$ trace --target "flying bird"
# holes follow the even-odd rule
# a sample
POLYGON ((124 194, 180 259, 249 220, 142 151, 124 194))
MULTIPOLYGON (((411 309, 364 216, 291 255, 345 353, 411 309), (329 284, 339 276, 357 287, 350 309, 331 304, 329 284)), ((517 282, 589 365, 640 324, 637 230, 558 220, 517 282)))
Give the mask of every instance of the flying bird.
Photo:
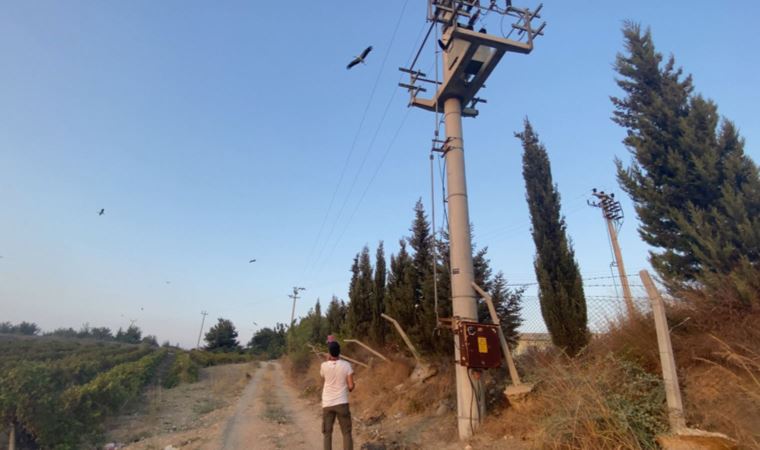
POLYGON ((101 208, 101 210, 99 210, 98 215, 100 216, 104 215, 105 210, 103 209, 105 208, 101 208))
POLYGON ((253 259, 249 260, 249 263, 253 263, 256 262, 256 259, 253 259))
POLYGON ((171 283, 171 281, 167 281, 169 280, 165 281, 165 282, 167 285, 171 283))
POLYGON ((366 64, 365 59, 372 50, 373 48, 372 46, 368 46, 359 56, 357 56, 347 65, 347 69, 350 69, 360 63, 366 64))

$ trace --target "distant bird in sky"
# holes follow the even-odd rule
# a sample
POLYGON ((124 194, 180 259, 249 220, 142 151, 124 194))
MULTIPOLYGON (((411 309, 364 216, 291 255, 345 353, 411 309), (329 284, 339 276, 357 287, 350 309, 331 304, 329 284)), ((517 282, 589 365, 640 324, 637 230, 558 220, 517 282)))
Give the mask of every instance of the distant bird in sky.
POLYGON ((99 216, 105 215, 104 214, 105 211, 104 208, 101 208, 98 213, 99 216))
POLYGON ((169 280, 165 281, 166 284, 170 284, 171 282, 172 281, 167 281, 169 280))
POLYGON ((250 258, 249 263, 253 263, 256 262, 256 259, 251 259, 250 258))
POLYGON ((365 59, 372 50, 373 48, 372 46, 368 46, 360 55, 355 57, 347 66, 347 69, 350 69, 360 63, 366 63, 365 59))

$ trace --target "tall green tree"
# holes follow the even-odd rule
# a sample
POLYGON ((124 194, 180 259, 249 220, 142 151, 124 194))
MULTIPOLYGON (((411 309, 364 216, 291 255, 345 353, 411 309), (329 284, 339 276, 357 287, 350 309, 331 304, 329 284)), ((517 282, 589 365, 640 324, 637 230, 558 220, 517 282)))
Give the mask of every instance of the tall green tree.
MULTIPOLYGON (((390 260, 390 270, 388 275, 387 290, 385 300, 385 309, 388 315, 396 319, 407 332, 416 325, 414 304, 415 292, 415 271, 412 258, 407 249, 406 240, 402 239, 399 243, 399 249, 397 254, 392 254, 390 260)), ((394 329, 389 334, 391 341, 401 345, 405 345, 394 329)))
POLYGON ((133 324, 132 323, 125 331, 120 328, 117 332, 114 339, 119 342, 134 344, 140 343, 142 339, 142 333, 139 327, 133 324))
POLYGON ((312 329, 311 338, 312 343, 321 343, 325 342, 327 334, 326 325, 323 315, 322 317, 320 300, 317 299, 316 303, 312 311, 311 311, 313 318, 311 322, 312 329))
POLYGON ((413 302, 414 312, 414 320, 408 332, 412 338, 420 347, 424 351, 439 353, 450 343, 442 340, 437 332, 435 296, 433 276, 434 248, 434 241, 429 222, 421 199, 417 200, 414 209, 414 218, 410 229, 411 234, 408 238, 409 247, 414 251, 413 260, 413 271, 412 284, 414 288, 413 302))
POLYGON ((325 315, 326 329, 326 334, 336 334, 340 332, 343 327, 346 320, 347 310, 346 303, 334 296, 333 296, 329 304, 325 315))
MULTIPOLYGON (((487 257, 488 248, 484 247, 474 252, 473 259, 473 264, 474 280, 477 285, 487 292, 491 293, 492 289, 492 270, 490 266, 490 261, 487 257)), ((483 299, 476 292, 476 297, 478 316, 480 320, 490 321, 490 314, 488 310, 487 305, 483 299)), ((475 248, 474 240, 470 239, 473 243, 473 248, 475 248)))
POLYGON ((519 339, 519 334, 518 329, 523 321, 521 314, 522 306, 522 297, 524 292, 524 288, 511 289, 508 285, 507 281, 503 273, 499 272, 492 280, 490 294, 493 300, 495 310, 505 337, 511 348, 515 347, 519 339))
POLYGON ((374 280, 372 295, 372 320, 370 332, 370 338, 376 343, 382 345, 385 340, 385 335, 387 328, 381 314, 385 312, 384 306, 386 291, 386 279, 387 273, 384 249, 384 243, 381 241, 378 246, 375 259, 374 280))
POLYGON ((626 23, 623 29, 626 53, 617 55, 615 68, 620 77, 617 81, 625 96, 611 99, 615 107, 612 119, 627 130, 624 142, 634 159, 627 168, 620 160, 616 160, 618 180, 633 201, 640 220, 639 232, 643 240, 659 251, 649 252, 652 265, 672 288, 679 289, 694 283, 721 291, 731 287, 744 304, 757 303, 760 281, 760 178, 757 167, 744 153, 744 142, 731 121, 720 118, 715 103, 695 94, 691 76, 684 76, 672 56, 663 64, 663 56, 656 51, 650 30, 643 31, 638 24, 626 23))
POLYGON ((266 327, 256 331, 249 342, 248 347, 253 354, 259 355, 263 355, 270 359, 275 359, 279 357, 284 353, 286 345, 286 336, 284 324, 279 323, 273 328, 266 327))
POLYGON ((349 332, 355 337, 368 335, 372 321, 372 309, 373 276, 370 258, 369 249, 366 245, 361 252, 357 255, 352 266, 352 280, 349 291, 349 299, 347 319, 347 324, 349 332))
POLYGON ((230 320, 222 318, 218 318, 218 322, 208 330, 204 337, 207 350, 230 351, 235 351, 240 349, 240 345, 238 339, 238 333, 234 325, 230 320))
POLYGON ((553 183, 548 153, 526 118, 523 132, 515 134, 522 142, 523 150, 523 175, 526 186, 526 195, 532 223, 532 235, 536 248, 536 255, 534 265, 539 288, 539 296, 542 315, 555 345, 561 348, 570 356, 576 355, 588 342, 587 317, 586 303, 579 269, 575 259, 573 250, 567 238, 565 221, 560 212, 560 197, 556 187, 553 183))

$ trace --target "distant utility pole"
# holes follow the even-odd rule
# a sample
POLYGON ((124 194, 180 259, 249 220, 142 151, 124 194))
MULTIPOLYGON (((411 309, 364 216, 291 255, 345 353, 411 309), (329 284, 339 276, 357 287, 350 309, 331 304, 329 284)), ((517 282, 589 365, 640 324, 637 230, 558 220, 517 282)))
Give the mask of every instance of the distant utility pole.
POLYGON ((612 246, 615 259, 615 265, 617 266, 622 287, 624 299, 627 311, 628 317, 633 317, 636 311, 633 301, 631 292, 617 236, 618 231, 622 225, 624 216, 620 202, 615 200, 614 193, 607 194, 603 191, 598 191, 594 188, 591 195, 597 199, 588 202, 589 206, 600 208, 607 225, 610 241, 612 246))
MULTIPOLYGON (((540 5, 535 11, 513 7, 508 0, 504 9, 493 2, 483 4, 478 0, 428 0, 428 19, 430 26, 427 35, 409 68, 399 68, 403 72, 409 74, 409 82, 399 84, 410 92, 410 105, 436 113, 436 130, 439 122, 439 110, 444 112, 446 139, 441 142, 436 135, 433 140, 433 151, 442 153, 446 162, 447 194, 450 243, 450 258, 453 313, 452 323, 457 330, 459 321, 478 321, 476 296, 472 286, 474 275, 471 244, 462 129, 462 117, 475 117, 478 113, 474 106, 484 101, 476 96, 490 74, 507 51, 527 54, 532 51, 534 38, 542 34, 544 23, 534 30, 531 21, 539 16, 540 5), (436 39, 440 26, 442 34, 430 45, 436 50, 436 44, 442 51, 442 81, 438 80, 438 50, 435 55, 436 71, 433 78, 414 67, 434 28, 436 39), (495 17, 496 29, 505 16, 511 16, 515 21, 511 27, 515 39, 488 34, 485 28, 486 17, 495 17), (435 90, 431 98, 421 98, 417 95, 428 90, 419 83, 435 90)), ((458 433, 461 440, 470 437, 481 420, 485 409, 484 399, 475 394, 483 391, 479 376, 461 363, 458 333, 454 333, 456 371, 458 433)))
POLYGON ((299 292, 306 290, 304 287, 293 287, 293 293, 288 295, 293 301, 292 304, 292 308, 290 325, 288 331, 289 336, 288 343, 289 349, 292 349, 292 337, 293 329, 295 318, 295 310, 296 302, 299 297, 299 292))
POLYGON ((205 311, 202 311, 201 313, 203 317, 202 318, 201 328, 200 329, 198 338, 196 348, 200 348, 200 342, 203 330, 205 319, 205 317, 209 314, 205 311))

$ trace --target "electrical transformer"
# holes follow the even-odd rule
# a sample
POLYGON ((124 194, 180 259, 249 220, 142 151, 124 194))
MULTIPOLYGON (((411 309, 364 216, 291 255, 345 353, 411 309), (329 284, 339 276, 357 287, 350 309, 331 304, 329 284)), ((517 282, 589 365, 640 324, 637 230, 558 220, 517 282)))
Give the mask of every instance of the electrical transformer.
POLYGON ((493 368, 497 368, 501 366, 502 356, 498 331, 498 325, 462 321, 458 323, 457 332, 459 337, 460 357, 460 364, 467 367, 484 369, 493 368))

